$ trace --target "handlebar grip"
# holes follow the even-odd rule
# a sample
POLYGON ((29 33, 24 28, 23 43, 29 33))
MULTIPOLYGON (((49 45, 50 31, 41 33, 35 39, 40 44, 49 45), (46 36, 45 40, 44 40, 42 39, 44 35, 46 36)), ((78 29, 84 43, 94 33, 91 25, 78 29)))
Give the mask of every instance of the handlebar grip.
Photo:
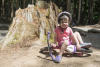
POLYGON ((48 32, 47 37, 48 41, 50 38, 50 32, 48 32))

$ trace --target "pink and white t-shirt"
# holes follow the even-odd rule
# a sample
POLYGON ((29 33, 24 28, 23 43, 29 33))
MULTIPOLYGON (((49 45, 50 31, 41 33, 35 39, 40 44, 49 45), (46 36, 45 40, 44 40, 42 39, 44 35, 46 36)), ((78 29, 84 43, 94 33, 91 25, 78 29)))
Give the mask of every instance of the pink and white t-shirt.
POLYGON ((65 28, 67 29, 62 29, 59 25, 55 30, 56 36, 57 36, 56 39, 59 45, 61 45, 66 39, 70 44, 71 42, 70 37, 73 33, 71 28, 69 27, 65 28))

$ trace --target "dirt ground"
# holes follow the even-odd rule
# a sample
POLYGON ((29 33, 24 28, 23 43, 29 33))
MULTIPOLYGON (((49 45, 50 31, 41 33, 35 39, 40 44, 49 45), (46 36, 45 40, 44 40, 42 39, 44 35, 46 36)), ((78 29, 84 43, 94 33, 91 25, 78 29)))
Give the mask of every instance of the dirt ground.
POLYGON ((46 44, 42 44, 41 41, 37 40, 39 41, 34 42, 32 46, 30 47, 16 48, 12 48, 6 49, 2 51, 0 51, 0 67, 100 67, 100 44, 99 46, 100 42, 100 34, 98 33, 88 33, 88 34, 85 38, 84 36, 84 40, 86 40, 88 42, 92 42, 93 44, 93 48, 90 48, 93 50, 93 54, 92 52, 91 56, 85 57, 77 57, 73 56, 73 57, 68 56, 70 57, 63 56, 61 63, 54 63, 49 56, 46 55, 49 53, 45 54, 40 53, 40 49, 46 46, 46 44))
POLYGON ((86 36, 84 37, 83 38, 85 42, 92 42, 93 46, 91 49, 93 50, 93 53, 90 54, 90 56, 78 57, 74 56, 70 57, 72 56, 63 56, 62 59, 61 63, 54 63, 51 59, 49 55, 48 57, 48 52, 44 54, 42 53, 40 53, 40 49, 45 47, 48 45, 45 43, 43 43, 39 40, 38 40, 34 42, 33 43, 31 47, 15 48, 9 48, 2 50, 0 50, 0 67, 100 67, 100 33, 86 33, 86 36))

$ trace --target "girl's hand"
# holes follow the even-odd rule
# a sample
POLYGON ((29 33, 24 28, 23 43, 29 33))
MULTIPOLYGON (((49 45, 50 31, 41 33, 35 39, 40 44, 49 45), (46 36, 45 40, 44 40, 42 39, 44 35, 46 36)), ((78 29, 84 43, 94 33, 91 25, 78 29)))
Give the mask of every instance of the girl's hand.
POLYGON ((79 44, 75 46, 77 47, 77 50, 80 50, 81 46, 79 44))
POLYGON ((51 46, 56 47, 56 44, 55 43, 51 43, 51 46))

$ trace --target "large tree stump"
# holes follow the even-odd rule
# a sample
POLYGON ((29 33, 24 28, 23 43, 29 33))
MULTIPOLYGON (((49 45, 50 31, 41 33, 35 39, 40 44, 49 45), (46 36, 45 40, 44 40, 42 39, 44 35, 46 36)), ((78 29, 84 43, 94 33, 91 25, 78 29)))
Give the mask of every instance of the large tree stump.
MULTIPOLYGON (((7 45, 9 46, 14 45, 25 46, 29 45, 27 46, 31 45, 34 40, 38 38, 38 39, 43 40, 46 38, 46 36, 45 38, 47 32, 50 31, 53 33, 54 32, 54 28, 55 28, 57 24, 56 21, 56 17, 57 19, 56 14, 57 12, 55 12, 55 10, 53 6, 51 5, 50 4, 50 8, 46 9, 42 9, 37 7, 37 6, 32 5, 28 5, 28 7, 24 9, 20 9, 20 8, 16 11, 15 16, 13 19, 12 23, 7 34, 3 40, 1 41, 2 45, 2 49, 7 45)), ((56 9, 56 11, 59 11, 57 9, 56 9)))

